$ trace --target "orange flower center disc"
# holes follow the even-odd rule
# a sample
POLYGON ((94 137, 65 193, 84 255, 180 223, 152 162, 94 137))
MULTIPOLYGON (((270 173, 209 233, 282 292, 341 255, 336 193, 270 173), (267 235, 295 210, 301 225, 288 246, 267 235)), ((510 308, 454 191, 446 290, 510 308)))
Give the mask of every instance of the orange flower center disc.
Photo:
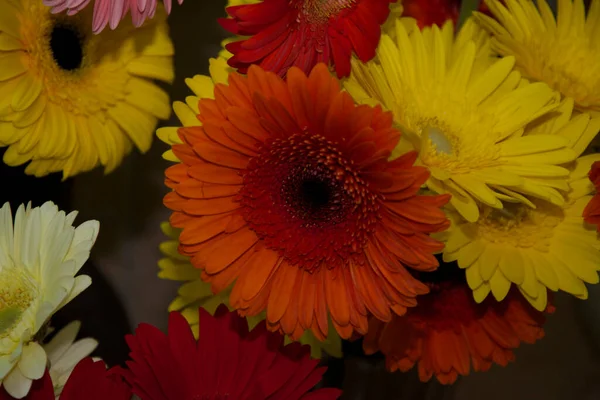
POLYGON ((360 176, 352 162, 347 160, 332 142, 319 135, 305 132, 282 139, 271 139, 262 146, 258 156, 252 159, 244 174, 244 182, 240 194, 244 217, 250 226, 270 248, 275 249, 292 263, 308 270, 313 270, 325 264, 329 269, 350 262, 363 262, 363 248, 374 231, 379 220, 380 198, 360 176))

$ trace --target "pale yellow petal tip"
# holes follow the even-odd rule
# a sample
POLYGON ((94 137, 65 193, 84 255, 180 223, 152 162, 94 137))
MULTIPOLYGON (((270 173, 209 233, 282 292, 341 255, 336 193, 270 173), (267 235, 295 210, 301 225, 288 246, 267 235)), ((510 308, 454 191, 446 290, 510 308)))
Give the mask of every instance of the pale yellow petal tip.
POLYGON ((172 150, 168 150, 163 153, 162 158, 168 161, 176 163, 180 163, 181 161, 173 152, 172 150))
POLYGON ((488 283, 484 283, 477 289, 473 291, 473 297, 475 301, 479 304, 483 302, 487 297, 491 290, 489 285, 488 283))

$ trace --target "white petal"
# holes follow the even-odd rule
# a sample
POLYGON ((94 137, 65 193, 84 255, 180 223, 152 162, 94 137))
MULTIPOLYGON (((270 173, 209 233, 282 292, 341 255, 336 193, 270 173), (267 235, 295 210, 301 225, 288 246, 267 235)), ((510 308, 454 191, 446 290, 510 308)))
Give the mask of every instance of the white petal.
POLYGON ((0 210, 0 232, 3 232, 0 236, 0 271, 3 267, 12 265, 11 257, 14 247, 13 236, 13 224, 11 208, 9 203, 7 201, 0 210))
POLYGON ((27 218, 23 240, 21 242, 21 253, 23 262, 25 266, 34 271, 35 276, 39 276, 39 272, 37 269, 39 266, 39 253, 41 234, 41 213, 39 208, 35 208, 31 212, 30 216, 27 218))
POLYGON ((14 226, 14 237, 13 258, 13 262, 17 265, 21 265, 21 244, 24 238, 24 233, 26 222, 26 215, 25 208, 22 204, 17 210, 15 217, 14 226))
POLYGON ((59 360, 73 344, 81 327, 80 321, 73 321, 57 333, 50 342, 44 345, 44 348, 48 356, 51 366, 54 366, 59 360))
POLYGON ((92 281, 90 277, 86 275, 80 275, 75 278, 75 282, 69 294, 63 301, 59 307, 63 307, 91 285, 92 281))
POLYGON ((25 377, 21 372, 19 368, 13 368, 13 369, 2 382, 3 386, 8 393, 8 394, 17 399, 22 399, 28 394, 32 384, 32 380, 25 377))
POLYGON ((14 361, 10 361, 10 357, 6 356, 1 356, 0 359, 0 381, 5 377, 14 366, 15 365, 14 361))
POLYGON ((98 344, 96 340, 90 338, 86 338, 76 342, 71 346, 60 360, 51 366, 50 373, 59 376, 67 374, 69 375, 78 363, 83 359, 87 357, 97 348, 98 344))
POLYGON ((45 350, 36 342, 32 342, 24 347, 22 356, 18 364, 18 368, 24 376, 32 380, 36 380, 42 378, 46 369, 47 359, 45 350))

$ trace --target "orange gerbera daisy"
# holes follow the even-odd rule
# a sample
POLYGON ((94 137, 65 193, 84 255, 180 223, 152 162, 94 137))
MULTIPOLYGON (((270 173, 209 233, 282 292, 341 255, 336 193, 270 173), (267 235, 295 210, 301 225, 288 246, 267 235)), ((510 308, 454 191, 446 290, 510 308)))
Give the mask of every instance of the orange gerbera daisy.
POLYGON ((596 192, 593 197, 586 206, 583 212, 583 215, 585 222, 597 226, 597 229, 600 233, 600 160, 593 163, 589 173, 589 177, 590 181, 594 184, 596 192))
POLYGON ((166 170, 167 185, 174 190, 165 197, 164 204, 173 211, 171 225, 182 229, 179 252, 190 257, 194 267, 203 269, 203 280, 211 282, 215 293, 224 290, 235 281, 229 303, 243 315, 256 315, 265 309, 270 330, 280 330, 296 339, 308 328, 322 341, 328 334, 328 313, 340 335, 346 339, 355 331, 363 335, 368 329, 368 312, 385 321, 416 304, 415 296, 427 292, 427 287, 412 277, 404 267, 432 271, 439 265, 432 253, 442 249, 442 244, 427 235, 447 228, 448 222, 440 207, 449 199, 445 196, 418 196, 417 192, 429 175, 425 168, 414 166, 416 153, 409 153, 392 161, 387 161, 401 134, 392 127, 392 115, 378 107, 356 106, 324 64, 318 64, 308 78, 299 68, 290 68, 287 81, 256 66, 249 67, 248 77, 231 72, 228 85, 218 84, 209 92, 202 76, 188 82, 198 93, 215 98, 200 98, 198 118, 202 125, 179 128, 180 144, 173 144, 172 151, 181 163, 166 170))
POLYGON ((222 27, 233 34, 250 37, 228 44, 225 48, 233 54, 228 64, 245 74, 250 65, 256 64, 267 70, 276 72, 282 76, 294 65, 307 73, 319 62, 333 65, 339 77, 348 76, 350 72, 350 60, 353 52, 364 62, 373 58, 381 35, 380 27, 386 20, 390 12, 390 3, 394 3, 398 0, 263 0, 258 3, 227 7, 228 19, 223 18, 219 21, 222 27))
MULTIPOLYGON (((364 351, 370 355, 380 350, 386 357, 386 367, 392 371, 399 370, 406 372, 418 364, 419 378, 423 381, 429 381, 434 375, 441 384, 450 384, 456 381, 459 374, 464 376, 469 373, 471 364, 474 371, 486 371, 494 364, 505 366, 515 358, 513 351, 522 342, 533 343, 544 336, 543 325, 545 321, 544 314, 536 310, 514 289, 501 303, 489 298, 479 305, 472 299, 472 291, 465 282, 463 273, 462 277, 453 276, 433 280, 427 284, 431 289, 430 293, 418 299, 418 306, 409 310, 404 317, 395 316, 389 323, 379 321, 374 318, 370 319, 368 332, 363 342, 364 351)), ((443 265, 441 269, 431 274, 438 278, 441 273, 452 275, 461 272, 455 266, 443 265)), ((554 312, 553 307, 549 306, 546 312, 554 312)))

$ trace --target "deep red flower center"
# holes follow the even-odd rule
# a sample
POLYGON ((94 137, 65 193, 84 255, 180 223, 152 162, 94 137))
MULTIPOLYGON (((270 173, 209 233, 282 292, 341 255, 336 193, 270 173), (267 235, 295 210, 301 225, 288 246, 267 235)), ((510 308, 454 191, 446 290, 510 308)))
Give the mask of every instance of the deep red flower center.
POLYGON ((355 5, 356 0, 296 0, 296 7, 300 10, 303 17, 310 23, 322 23, 328 21, 329 18, 337 16, 342 10, 349 9, 355 5))
POLYGON ((340 266, 350 261, 363 262, 362 250, 376 227, 379 219, 380 198, 361 177, 354 164, 337 149, 335 144, 320 136, 305 132, 282 139, 273 139, 264 143, 258 156, 251 159, 247 169, 243 172, 244 180, 239 199, 242 204, 242 213, 248 224, 268 247, 275 249, 290 262, 308 270, 313 270, 324 264, 328 267, 340 266))

